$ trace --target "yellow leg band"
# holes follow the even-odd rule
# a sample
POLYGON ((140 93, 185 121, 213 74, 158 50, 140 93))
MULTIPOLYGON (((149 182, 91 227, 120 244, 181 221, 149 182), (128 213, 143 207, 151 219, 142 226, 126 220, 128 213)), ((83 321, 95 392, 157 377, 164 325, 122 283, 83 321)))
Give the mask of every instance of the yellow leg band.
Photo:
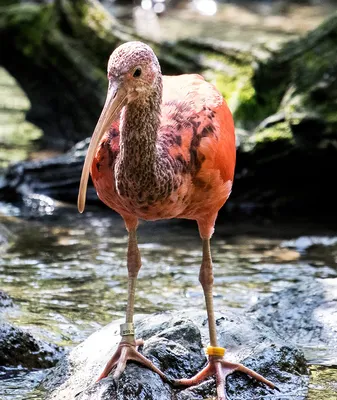
POLYGON ((206 354, 210 356, 216 356, 223 357, 225 353, 226 348, 218 347, 208 346, 206 350, 206 354))

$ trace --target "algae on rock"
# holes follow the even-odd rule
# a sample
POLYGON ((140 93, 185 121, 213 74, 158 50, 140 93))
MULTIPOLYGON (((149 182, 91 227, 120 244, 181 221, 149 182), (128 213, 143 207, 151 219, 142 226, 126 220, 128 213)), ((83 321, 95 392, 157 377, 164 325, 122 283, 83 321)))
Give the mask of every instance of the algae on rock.
POLYGON ((257 64, 254 79, 254 86, 261 103, 270 101, 272 95, 279 104, 275 113, 264 120, 251 134, 243 135, 240 140, 235 188, 232 197, 235 204, 246 204, 253 199, 256 206, 261 209, 278 210, 285 209, 294 213, 330 213, 335 207, 337 200, 336 194, 331 192, 331 184, 336 169, 337 151, 337 59, 336 55, 337 37, 337 13, 317 28, 303 37, 285 44, 281 50, 257 64))

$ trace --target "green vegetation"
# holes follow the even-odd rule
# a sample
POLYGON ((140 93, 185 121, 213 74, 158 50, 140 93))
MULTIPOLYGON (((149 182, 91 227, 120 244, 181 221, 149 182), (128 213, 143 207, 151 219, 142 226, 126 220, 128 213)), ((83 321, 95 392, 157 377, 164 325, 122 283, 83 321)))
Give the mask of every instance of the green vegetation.
POLYGON ((30 102, 15 80, 2 68, 0 68, 0 86, 2 95, 0 101, 0 168, 5 167, 8 163, 20 161, 26 159, 30 151, 36 147, 37 140, 42 137, 42 131, 32 124, 26 121, 26 114, 30 107, 30 102))
POLYGON ((294 138, 288 123, 286 122, 281 122, 256 132, 249 137, 247 144, 250 144, 251 146, 250 150, 256 151, 271 143, 279 142, 284 144, 288 146, 288 147, 292 147, 295 143, 294 138))

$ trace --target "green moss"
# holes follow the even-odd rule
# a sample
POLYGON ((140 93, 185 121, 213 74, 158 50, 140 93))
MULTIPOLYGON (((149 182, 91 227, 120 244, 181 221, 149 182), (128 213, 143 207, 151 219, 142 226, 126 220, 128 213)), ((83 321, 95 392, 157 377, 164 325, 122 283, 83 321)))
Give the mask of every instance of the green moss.
MULTIPOLYGON (((93 0, 89 1, 75 0, 76 1, 61 0, 61 10, 66 13, 66 17, 72 28, 75 35, 80 35, 84 33, 84 31, 90 31, 94 32, 96 38, 104 39, 111 35, 113 26, 112 21, 113 21, 110 15, 99 2, 93 0)), ((90 38, 94 40, 94 37, 90 38)))
MULTIPOLYGON (((14 114, 12 122, 8 119, 7 124, 1 125, 0 130, 0 142, 6 146, 21 147, 25 147, 30 146, 31 142, 32 142, 42 137, 42 131, 32 124, 24 120, 24 115, 22 115, 23 120, 17 120, 22 116, 18 116, 14 114)), ((0 112, 0 120, 2 123, 2 118, 0 112)))
POLYGON ((216 86, 226 100, 233 114, 237 127, 248 129, 254 128, 260 121, 269 115, 268 109, 259 104, 256 96, 256 92, 251 80, 252 76, 252 72, 250 67, 244 67, 235 70, 232 74, 227 72, 224 73, 212 70, 206 70, 204 73, 205 78, 216 86))
POLYGON ((263 119, 270 115, 272 108, 276 109, 276 106, 270 101, 267 106, 260 103, 253 83, 254 75, 254 70, 250 59, 239 61, 233 57, 227 57, 223 55, 204 52, 202 56, 208 58, 207 63, 202 63, 211 66, 203 72, 205 78, 214 84, 222 94, 226 100, 232 112, 237 127, 248 129, 252 129, 263 119))
POLYGON ((295 83, 299 91, 303 92, 309 89, 314 85, 323 81, 327 82, 334 79, 336 71, 336 38, 331 34, 330 36, 326 36, 322 42, 317 43, 315 47, 307 49, 298 57, 295 58, 292 67, 292 79, 295 83))
POLYGON ((255 133, 248 137, 241 146, 243 152, 247 152, 258 153, 257 160, 258 163, 263 163, 275 158, 282 157, 295 147, 295 141, 289 125, 287 122, 280 122, 276 124, 255 133))
POLYGON ((0 150, 0 170, 6 168, 9 164, 21 161, 27 159, 27 157, 28 153, 26 149, 21 148, 17 149, 11 148, 13 149, 10 149, 2 147, 0 150))
POLYGON ((267 76, 267 84, 272 87, 281 87, 286 83, 286 89, 279 107, 279 111, 284 111, 286 120, 292 125, 296 125, 296 139, 309 140, 311 146, 316 145, 320 147, 322 142, 335 145, 337 137, 337 83, 336 79, 337 71, 336 45, 337 23, 337 12, 335 15, 304 37, 286 44, 279 54, 268 64, 261 76, 261 80, 265 84, 267 76), (273 85, 271 81, 275 74, 280 80, 273 85))
POLYGON ((335 103, 336 104, 331 104, 331 107, 329 107, 326 109, 325 110, 325 117, 327 122, 333 124, 337 124, 337 111, 336 113, 337 108, 337 104, 335 103))
POLYGON ((238 82, 235 77, 210 70, 206 70, 204 74, 205 79, 214 84, 224 97, 232 111, 236 111, 235 110, 237 106, 236 102, 238 87, 238 82))
POLYGON ((92 30, 97 33, 98 37, 105 38, 111 34, 112 25, 112 21, 110 16, 107 12, 99 3, 95 4, 95 8, 88 3, 83 4, 83 16, 82 21, 84 25, 88 27, 92 30))
POLYGON ((281 122, 276 124, 261 131, 259 131, 252 135, 249 140, 257 144, 272 142, 279 141, 285 141, 289 142, 294 143, 294 138, 288 123, 286 122, 281 122))

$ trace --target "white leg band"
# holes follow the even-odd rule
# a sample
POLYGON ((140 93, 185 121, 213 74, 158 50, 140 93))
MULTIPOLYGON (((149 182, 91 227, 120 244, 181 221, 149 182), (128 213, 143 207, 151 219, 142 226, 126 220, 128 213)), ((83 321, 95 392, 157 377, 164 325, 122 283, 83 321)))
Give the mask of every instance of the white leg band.
POLYGON ((123 336, 134 335, 135 333, 134 324, 132 323, 125 323, 120 325, 120 335, 123 336))

